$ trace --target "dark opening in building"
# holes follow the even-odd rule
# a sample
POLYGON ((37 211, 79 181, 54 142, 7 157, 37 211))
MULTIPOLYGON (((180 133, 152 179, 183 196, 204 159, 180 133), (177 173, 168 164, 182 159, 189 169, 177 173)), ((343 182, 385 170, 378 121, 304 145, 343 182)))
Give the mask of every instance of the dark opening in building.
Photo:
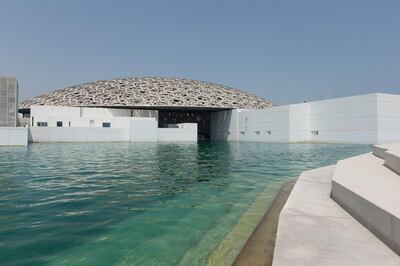
POLYGON ((163 128, 171 127, 176 124, 185 123, 197 123, 198 131, 198 140, 210 140, 210 124, 211 112, 208 110, 159 110, 158 119, 158 127, 163 128))

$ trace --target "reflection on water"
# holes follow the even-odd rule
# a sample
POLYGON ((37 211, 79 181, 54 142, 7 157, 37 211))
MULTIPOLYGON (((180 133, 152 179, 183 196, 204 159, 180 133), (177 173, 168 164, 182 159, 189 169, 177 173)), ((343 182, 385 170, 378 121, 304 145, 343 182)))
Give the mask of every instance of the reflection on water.
POLYGON ((197 144, 117 143, 67 144, 35 144, 25 148, 0 148, 0 265, 50 264, 57 265, 63 264, 100 265, 118 264, 137 265, 177 265, 184 256, 187 262, 193 257, 193 264, 202 264, 234 226, 241 215, 261 192, 270 185, 272 200, 277 190, 277 184, 297 175, 304 170, 334 163, 336 160, 369 151, 371 146, 357 145, 287 144, 206 142, 197 144))

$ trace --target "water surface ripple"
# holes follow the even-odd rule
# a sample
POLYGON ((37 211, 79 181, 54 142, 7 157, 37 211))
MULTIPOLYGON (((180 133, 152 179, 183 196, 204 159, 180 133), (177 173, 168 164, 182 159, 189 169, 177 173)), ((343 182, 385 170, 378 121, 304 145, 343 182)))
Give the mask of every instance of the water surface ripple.
POLYGON ((9 265, 177 265, 185 256, 185 262, 192 259, 192 264, 204 264, 208 257, 235 225, 237 221, 258 195, 267 188, 271 188, 270 199, 275 196, 279 184, 305 170, 335 163, 337 160, 370 151, 371 147, 366 145, 240 143, 232 142, 200 142, 199 144, 115 143, 68 144, 34 144, 24 148, 0 148, 0 265, 9 265))

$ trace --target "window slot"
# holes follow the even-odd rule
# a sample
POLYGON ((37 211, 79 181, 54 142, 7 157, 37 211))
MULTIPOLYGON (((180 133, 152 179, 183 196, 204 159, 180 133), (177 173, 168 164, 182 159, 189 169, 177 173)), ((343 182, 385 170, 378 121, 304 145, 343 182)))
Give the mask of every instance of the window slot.
POLYGON ((48 125, 48 123, 46 122, 37 122, 37 126, 40 127, 47 127, 48 125))

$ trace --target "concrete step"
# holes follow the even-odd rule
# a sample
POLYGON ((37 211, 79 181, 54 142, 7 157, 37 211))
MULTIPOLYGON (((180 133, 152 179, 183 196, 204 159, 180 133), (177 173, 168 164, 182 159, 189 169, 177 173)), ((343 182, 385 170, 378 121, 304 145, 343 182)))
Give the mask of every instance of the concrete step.
POLYGON ((301 173, 285 205, 280 214, 273 260, 273 266, 303 265, 400 265, 400 257, 357 221, 334 201, 330 198, 331 188, 331 181, 335 166, 329 166, 301 173))
POLYGON ((385 165, 393 171, 400 175, 400 149, 398 150, 394 150, 388 150, 386 153, 385 161, 385 165))
POLYGON ((372 151, 374 155, 382 159, 384 159, 386 156, 386 151, 389 149, 387 148, 383 145, 374 145, 372 151))
POLYGON ((385 161, 391 161, 388 151, 385 147, 374 148, 374 154, 370 153, 343 160, 338 162, 333 175, 332 182, 331 198, 380 239, 395 252, 400 255, 400 176, 395 172, 385 166, 385 161), (378 158, 375 154, 385 159, 378 158))
POLYGON ((385 161, 385 166, 396 172, 398 174, 400 174, 400 143, 393 143, 395 144, 375 145, 373 148, 373 154, 380 158, 384 159, 385 161))

